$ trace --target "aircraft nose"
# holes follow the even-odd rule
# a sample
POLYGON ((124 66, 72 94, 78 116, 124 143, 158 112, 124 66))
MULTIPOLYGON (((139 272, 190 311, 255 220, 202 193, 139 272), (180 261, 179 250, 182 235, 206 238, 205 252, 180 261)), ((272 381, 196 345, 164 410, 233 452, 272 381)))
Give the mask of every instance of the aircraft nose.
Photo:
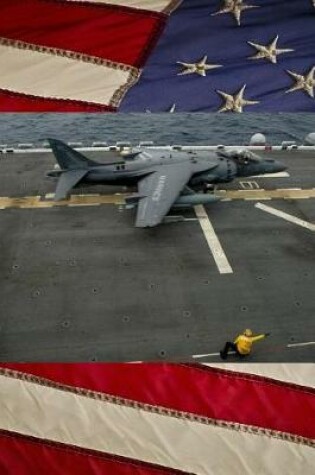
POLYGON ((286 166, 282 163, 276 160, 270 159, 266 161, 266 164, 268 172, 272 173, 276 173, 285 171, 287 170, 287 166, 286 166))
POLYGON ((282 172, 287 170, 287 165, 286 167, 283 163, 276 161, 274 164, 274 171, 277 172, 282 172))

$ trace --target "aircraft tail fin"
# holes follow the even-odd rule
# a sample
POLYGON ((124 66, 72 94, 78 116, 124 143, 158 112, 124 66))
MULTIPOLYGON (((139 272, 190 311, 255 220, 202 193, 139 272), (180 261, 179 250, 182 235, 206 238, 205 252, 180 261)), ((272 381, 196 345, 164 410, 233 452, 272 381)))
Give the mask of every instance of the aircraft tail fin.
POLYGON ((78 170, 87 169, 92 166, 96 166, 99 164, 91 160, 86 157, 68 145, 61 141, 56 139, 48 138, 48 141, 51 147, 53 153, 62 171, 63 170, 78 170))

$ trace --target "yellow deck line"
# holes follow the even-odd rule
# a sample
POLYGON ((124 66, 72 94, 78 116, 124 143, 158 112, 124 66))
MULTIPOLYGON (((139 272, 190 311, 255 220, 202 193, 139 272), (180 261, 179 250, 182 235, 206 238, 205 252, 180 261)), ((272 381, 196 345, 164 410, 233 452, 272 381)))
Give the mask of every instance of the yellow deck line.
POLYGON ((111 195, 103 195, 99 196, 89 195, 78 195, 74 196, 71 196, 69 200, 64 200, 56 202, 50 200, 46 200, 39 196, 30 196, 18 198, 0 197, 0 209, 15 208, 29 209, 34 208, 47 208, 67 206, 93 206, 101 204, 113 204, 117 205, 125 203, 123 196, 111 195))
POLYGON ((255 190, 216 190, 215 195, 219 196, 222 198, 227 198, 235 200, 238 199, 251 199, 255 200, 274 199, 296 199, 315 198, 315 189, 281 189, 271 190, 257 189, 255 190))
MULTIPOLYGON (((69 199, 56 202, 50 199, 40 196, 10 197, 0 197, 0 210, 11 208, 27 209, 36 208, 48 208, 69 206, 92 206, 104 204, 108 204, 121 205, 125 203, 125 197, 128 194, 94 195, 72 195, 69 199)), ((310 189, 288 189, 266 190, 262 189, 250 190, 216 190, 215 195, 227 200, 259 200, 282 199, 291 199, 295 200, 302 199, 315 198, 315 188, 310 189)))

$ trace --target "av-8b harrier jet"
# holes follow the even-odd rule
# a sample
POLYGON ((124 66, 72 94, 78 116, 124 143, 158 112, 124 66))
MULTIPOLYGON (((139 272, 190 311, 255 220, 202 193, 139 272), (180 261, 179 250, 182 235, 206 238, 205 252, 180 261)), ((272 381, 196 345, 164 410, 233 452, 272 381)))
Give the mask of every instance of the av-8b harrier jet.
POLYGON ((256 175, 283 171, 286 167, 273 159, 269 158, 264 159, 248 150, 218 151, 214 152, 196 151, 168 151, 160 149, 132 149, 129 154, 118 157, 117 162, 106 164, 100 164, 88 158, 61 141, 54 139, 48 139, 60 169, 48 172, 46 176, 58 178, 58 182, 54 200, 64 199, 73 187, 83 184, 102 184, 124 186, 138 186, 138 192, 126 198, 126 203, 137 207, 136 227, 152 227, 159 224, 172 207, 188 207, 217 201, 219 198, 212 194, 206 194, 202 192, 208 185, 231 182, 235 177, 256 175))

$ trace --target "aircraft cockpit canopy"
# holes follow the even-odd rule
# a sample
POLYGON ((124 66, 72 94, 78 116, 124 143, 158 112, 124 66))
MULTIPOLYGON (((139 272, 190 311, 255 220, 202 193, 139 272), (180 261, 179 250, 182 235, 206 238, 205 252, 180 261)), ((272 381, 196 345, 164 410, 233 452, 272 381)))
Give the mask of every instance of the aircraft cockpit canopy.
POLYGON ((258 155, 247 149, 239 149, 235 150, 231 150, 222 152, 220 152, 220 156, 224 156, 226 158, 230 158, 234 160, 238 163, 242 165, 246 165, 246 164, 255 162, 256 163, 260 161, 261 161, 261 159, 258 155))

